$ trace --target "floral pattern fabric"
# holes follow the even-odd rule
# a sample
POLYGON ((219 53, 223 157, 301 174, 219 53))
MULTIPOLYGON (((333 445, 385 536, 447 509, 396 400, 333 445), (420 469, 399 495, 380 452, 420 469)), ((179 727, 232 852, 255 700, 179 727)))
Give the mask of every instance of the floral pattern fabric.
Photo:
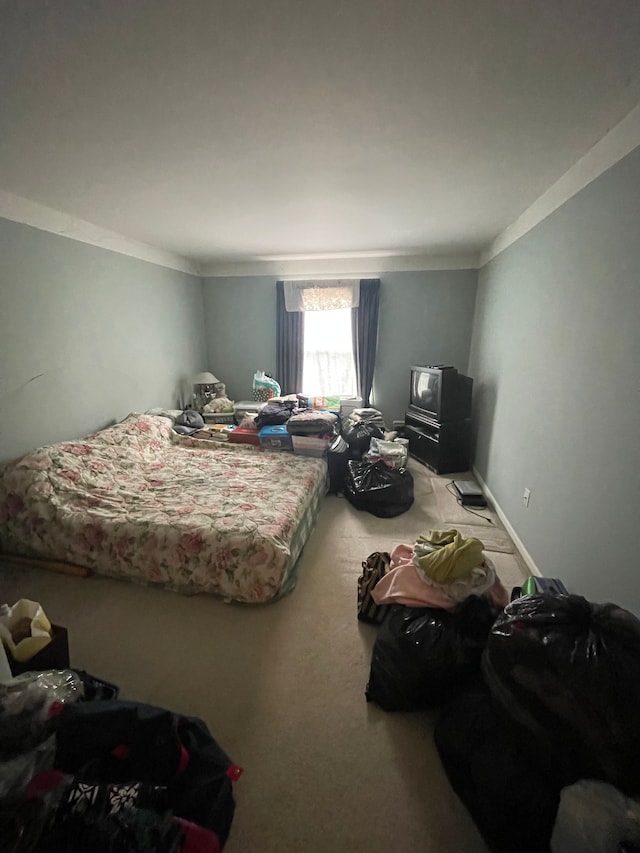
POLYGON ((181 593, 209 592, 234 601, 253 603, 268 601, 290 590, 295 583, 295 565, 316 520, 320 502, 327 489, 326 461, 263 450, 244 445, 216 444, 174 434, 169 419, 148 415, 131 415, 124 421, 81 440, 64 442, 39 449, 0 467, 0 549, 6 554, 58 560, 84 566, 99 574, 164 585, 181 593))

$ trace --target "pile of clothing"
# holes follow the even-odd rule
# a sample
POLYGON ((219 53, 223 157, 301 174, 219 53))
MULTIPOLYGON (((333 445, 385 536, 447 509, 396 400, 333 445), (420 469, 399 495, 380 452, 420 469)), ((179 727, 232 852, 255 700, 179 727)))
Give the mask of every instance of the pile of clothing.
POLYGON ((471 595, 484 596, 494 607, 503 608, 508 602, 508 594, 497 575, 493 564, 483 550, 483 543, 475 538, 465 538, 455 529, 441 531, 435 530, 417 539, 413 546, 401 544, 390 554, 390 569, 372 590, 371 596, 378 605, 395 603, 413 607, 429 607, 452 609, 471 595))
POLYGON ((366 595, 359 595, 359 617, 368 612, 370 621, 383 622, 374 646, 366 697, 386 710, 415 710, 435 707, 451 697, 465 684, 480 676, 480 660, 490 629, 497 615, 508 602, 508 595, 479 539, 463 537, 458 530, 431 531, 411 545, 400 545, 390 554, 375 584, 369 584, 366 595), (376 606, 373 611, 368 600, 369 596, 376 606))
POLYGON ((151 853, 221 853, 229 833, 235 808, 232 783, 242 773, 217 744, 202 721, 148 705, 114 699, 92 700, 81 674, 71 669, 26 673, 0 683, 0 848, 25 853, 83 853, 90 850, 129 853, 136 850, 151 853))

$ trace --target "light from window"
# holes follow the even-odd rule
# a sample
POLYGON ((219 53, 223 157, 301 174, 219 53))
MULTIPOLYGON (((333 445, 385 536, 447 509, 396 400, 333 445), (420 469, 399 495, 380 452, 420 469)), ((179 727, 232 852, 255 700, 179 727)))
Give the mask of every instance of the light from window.
POLYGON ((303 393, 311 396, 356 396, 356 379, 353 352, 351 324, 351 308, 324 311, 304 311, 304 340, 303 393))

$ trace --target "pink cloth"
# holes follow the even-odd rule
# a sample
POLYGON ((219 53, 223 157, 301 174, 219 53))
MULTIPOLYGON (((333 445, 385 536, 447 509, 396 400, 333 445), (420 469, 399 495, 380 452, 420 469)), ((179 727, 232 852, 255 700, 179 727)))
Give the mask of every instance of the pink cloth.
MULTIPOLYGON (((413 547, 408 545, 400 545, 391 554, 391 569, 376 585, 370 594, 377 605, 396 603, 416 607, 433 607, 451 610, 460 603, 450 597, 438 586, 432 585, 420 577, 413 561, 413 547)), ((509 601, 508 593, 496 575, 495 583, 482 595, 494 606, 503 608, 509 601)))

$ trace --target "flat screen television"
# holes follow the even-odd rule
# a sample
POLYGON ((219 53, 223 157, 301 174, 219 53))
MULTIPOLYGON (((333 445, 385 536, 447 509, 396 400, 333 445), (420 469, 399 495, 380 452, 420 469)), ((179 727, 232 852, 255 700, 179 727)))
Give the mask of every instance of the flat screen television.
POLYGON ((441 423, 462 420, 471 417, 471 408, 473 379, 457 372, 455 367, 440 365, 436 366, 411 366, 411 375, 409 408, 416 414, 441 423))

